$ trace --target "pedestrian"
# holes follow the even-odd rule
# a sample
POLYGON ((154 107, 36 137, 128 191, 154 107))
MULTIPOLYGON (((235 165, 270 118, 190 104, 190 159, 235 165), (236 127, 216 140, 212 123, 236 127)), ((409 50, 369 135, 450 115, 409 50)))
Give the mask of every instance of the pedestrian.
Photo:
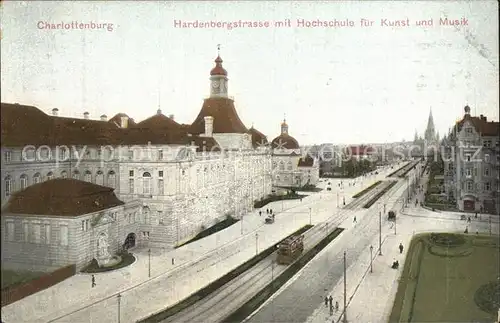
POLYGON ((471 223, 471 217, 469 215, 468 219, 468 223, 471 223))
POLYGON ((269 214, 269 209, 266 209, 266 214, 269 214))
POLYGON ((339 307, 338 301, 336 301, 335 306, 335 310, 338 311, 339 307))
POLYGON ((476 211, 475 216, 476 220, 478 217, 478 213, 476 211))
POLYGON ((330 313, 330 315, 333 315, 333 305, 330 305, 329 309, 330 313))
POLYGON ((357 223, 357 220, 355 215, 354 218, 354 223, 357 223))
POLYGON ((324 299, 325 307, 329 306, 328 305, 328 298, 326 295, 324 299))
POLYGON ((300 202, 302 202, 302 198, 300 198, 300 202))
POLYGON ((331 308, 333 305, 333 298, 330 294, 329 298, 329 302, 331 308))
POLYGON ((259 216, 263 215, 262 214, 262 211, 259 211, 259 216))
POLYGON ((91 280, 92 284, 92 288, 96 286, 95 280, 95 276, 93 275, 92 274, 91 280))
POLYGON ((399 246, 400 254, 402 254, 403 250, 403 246, 401 242, 399 246))

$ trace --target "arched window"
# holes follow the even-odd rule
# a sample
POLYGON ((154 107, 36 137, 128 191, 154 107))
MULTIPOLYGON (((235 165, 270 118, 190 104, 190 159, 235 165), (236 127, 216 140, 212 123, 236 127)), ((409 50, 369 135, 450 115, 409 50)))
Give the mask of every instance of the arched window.
POLYGON ((79 180, 80 179, 80 175, 79 171, 75 170, 73 173, 72 178, 76 180, 79 180))
POLYGON ((37 184, 41 182, 41 174, 39 173, 35 173, 33 177, 33 184, 37 184))
POLYGON ((115 188, 116 186, 116 177, 115 172, 111 170, 111 171, 108 172, 107 185, 109 187, 115 188))
POLYGON ((62 171, 61 174, 61 178, 65 179, 65 178, 69 177, 68 176, 66 171, 62 171))
POLYGON ((103 172, 99 170, 98 172, 97 170, 95 182, 98 185, 102 185, 100 186, 104 185, 104 181, 103 172))
POLYGON ((49 172, 48 174, 47 172, 47 180, 51 180, 55 177, 54 176, 53 172, 49 172))
POLYGON ((20 177, 20 190, 24 190, 28 185, 28 179, 27 175, 23 174, 20 177))
POLYGON ((281 161, 279 164, 279 170, 285 170, 285 167, 284 162, 281 161))
POLYGON ((293 162, 289 161, 287 166, 288 170, 292 170, 292 163, 293 162))
POLYGON ((6 176, 4 179, 5 185, 5 196, 10 196, 13 190, 13 181, 11 177, 10 176, 6 176))
POLYGON ((84 181, 88 182, 92 182, 92 176, 90 171, 88 169, 86 172, 85 170, 84 177, 84 181))
POLYGON ((143 194, 149 195, 152 194, 151 191, 151 174, 148 172, 144 172, 142 176, 143 178, 143 194))

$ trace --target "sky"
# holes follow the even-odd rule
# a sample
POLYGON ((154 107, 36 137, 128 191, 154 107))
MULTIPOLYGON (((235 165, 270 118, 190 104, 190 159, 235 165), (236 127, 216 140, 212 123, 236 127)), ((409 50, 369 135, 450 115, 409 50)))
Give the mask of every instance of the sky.
POLYGON ((341 144, 382 143, 413 139, 416 130, 423 135, 431 107, 437 130, 443 135, 464 113, 463 106, 471 105, 472 114, 484 114, 491 120, 499 121, 498 54, 498 1, 462 1, 395 2, 377 1, 356 2, 260 1, 161 2, 151 1, 80 1, 2 1, 1 24, 1 101, 33 105, 48 113, 56 107, 63 116, 82 117, 87 110, 94 119, 105 113, 108 117, 123 111, 138 122, 155 114, 159 107, 165 115, 173 114, 179 123, 193 123, 209 93, 209 74, 217 54, 217 44, 221 45, 220 53, 229 78, 229 95, 233 97, 239 117, 247 127, 254 126, 270 139, 279 135, 281 122, 286 115, 290 134, 302 144, 336 143, 341 144), (232 22, 239 21, 269 23, 270 27, 208 28, 178 28, 173 22, 232 22), (96 29, 48 29, 45 24, 69 24, 73 22, 111 27, 96 29), (323 27, 298 25, 299 21, 310 21, 351 22, 354 26, 323 27), (453 26, 440 25, 440 19, 460 20, 465 25, 453 26), (290 19, 291 27, 278 27, 275 22, 290 19), (433 26, 416 26, 419 20, 432 21, 433 26), (361 18, 373 22, 371 26, 361 26, 361 18), (395 20, 406 26, 384 26, 395 20))

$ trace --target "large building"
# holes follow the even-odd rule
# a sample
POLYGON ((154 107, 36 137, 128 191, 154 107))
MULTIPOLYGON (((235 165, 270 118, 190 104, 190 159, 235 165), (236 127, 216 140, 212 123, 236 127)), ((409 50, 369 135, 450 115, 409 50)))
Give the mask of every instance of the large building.
POLYGON ((455 201, 459 210, 464 211, 478 212, 482 211, 495 214, 500 210, 500 174, 499 170, 500 162, 500 144, 499 140, 500 130, 500 123, 488 121, 486 116, 474 117, 470 115, 470 107, 466 105, 464 116, 455 126, 448 136, 443 140, 444 152, 443 156, 444 164, 444 180, 445 192, 449 200, 455 201))
MULTIPOLYGON (((120 212, 116 221, 132 221, 137 224, 123 233, 126 237, 133 233, 140 245, 171 247, 188 240, 201 231, 230 215, 237 218, 253 208, 253 202, 271 194, 273 185, 298 187, 308 184, 315 185, 319 179, 317 159, 302 155, 298 142, 288 134, 288 126, 284 121, 281 134, 269 146, 266 136, 254 128, 247 129, 237 114, 233 99, 228 96, 228 72, 222 67, 222 59, 218 56, 210 73, 210 97, 205 99, 199 114, 191 124, 178 124, 171 115, 167 117, 160 110, 148 119, 137 123, 124 113, 120 113, 109 119, 104 115, 98 120, 91 120, 88 113, 84 113, 84 119, 61 117, 55 108, 50 116, 34 106, 1 103, 2 147, 1 191, 2 215, 2 240, 8 239, 5 233, 14 230, 12 242, 27 244, 34 250, 39 240, 36 226, 39 220, 33 220, 33 214, 51 217, 61 210, 31 209, 29 216, 9 208, 10 197, 35 185, 58 178, 79 180, 114 189, 117 198, 127 205, 140 205, 132 220, 125 217, 126 212, 120 212), (22 219, 11 224, 6 232, 6 219, 15 217, 22 219)), ((112 250, 126 242, 120 233, 116 240, 112 250)), ((96 244, 88 246, 90 253, 97 253, 96 244)), ((100 233, 92 228, 93 242, 100 233)), ((83 216, 79 213, 64 215, 69 218, 83 216)))

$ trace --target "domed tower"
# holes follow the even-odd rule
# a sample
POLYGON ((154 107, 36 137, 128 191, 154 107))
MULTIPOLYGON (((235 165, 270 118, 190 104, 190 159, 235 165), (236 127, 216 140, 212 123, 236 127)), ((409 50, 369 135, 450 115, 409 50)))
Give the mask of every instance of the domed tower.
POLYGON ((277 149, 292 149, 290 150, 300 149, 300 147, 296 139, 289 135, 288 130, 288 126, 286 122, 285 118, 281 124, 281 134, 277 137, 273 139, 271 144, 272 148, 277 149))
POLYGON ((220 56, 220 47, 218 47, 218 55, 215 61, 216 66, 211 70, 210 75, 210 97, 214 98, 217 97, 223 97, 228 98, 228 81, 227 72, 222 65, 223 61, 220 56))

